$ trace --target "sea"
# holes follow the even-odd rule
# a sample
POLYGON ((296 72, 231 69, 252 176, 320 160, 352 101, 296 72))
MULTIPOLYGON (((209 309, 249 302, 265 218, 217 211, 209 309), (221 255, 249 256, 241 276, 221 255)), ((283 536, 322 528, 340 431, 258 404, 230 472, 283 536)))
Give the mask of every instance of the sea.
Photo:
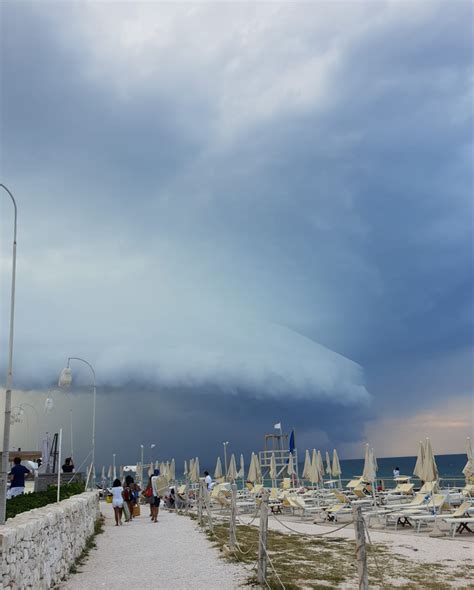
MULTIPOLYGON (((444 486, 463 486, 465 480, 462 471, 467 461, 466 453, 458 454, 436 455, 435 458, 440 478, 444 486)), ((413 477, 413 471, 416 461, 416 456, 406 456, 404 457, 397 457, 377 458, 378 467, 377 476, 377 480, 384 479, 390 480, 393 479, 393 470, 398 467, 401 475, 410 476, 415 483, 417 478, 413 477)), ((362 475, 364 464, 364 459, 340 459, 343 483, 362 475)), ((303 470, 303 463, 299 463, 299 475, 303 470)), ((215 469, 207 467, 208 470, 212 475, 215 469)), ((328 479, 329 475, 324 478, 328 479)), ((270 481, 268 485, 272 485, 270 481)))

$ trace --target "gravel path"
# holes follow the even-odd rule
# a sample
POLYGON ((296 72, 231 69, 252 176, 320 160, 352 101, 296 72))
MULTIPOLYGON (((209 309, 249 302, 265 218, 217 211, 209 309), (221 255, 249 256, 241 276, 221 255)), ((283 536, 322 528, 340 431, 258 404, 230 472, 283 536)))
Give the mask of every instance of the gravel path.
POLYGON ((245 581, 247 573, 242 567, 225 562, 190 518, 161 510, 157 524, 151 523, 148 516, 148 507, 142 507, 142 516, 120 527, 114 526, 112 508, 109 504, 103 504, 101 508, 106 520, 104 532, 96 538, 97 550, 92 550, 85 564, 79 568, 80 573, 72 575, 61 587, 70 590, 106 588, 116 590, 135 588, 140 590, 163 589, 185 590, 191 588, 199 590, 229 590, 239 588, 245 581))

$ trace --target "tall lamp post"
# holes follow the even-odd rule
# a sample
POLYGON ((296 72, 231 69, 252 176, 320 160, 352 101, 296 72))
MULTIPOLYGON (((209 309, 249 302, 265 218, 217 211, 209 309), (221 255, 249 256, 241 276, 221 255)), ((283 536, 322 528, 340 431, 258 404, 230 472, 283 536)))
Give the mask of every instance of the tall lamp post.
MULTIPOLYGON (((73 414, 72 401, 71 397, 66 390, 63 390, 71 405, 69 409, 70 421, 70 451, 71 457, 74 457, 73 440, 73 414)), ((55 390, 48 390, 48 396, 45 401, 44 407, 45 413, 49 413, 53 410, 54 406, 54 400, 52 396, 55 390)))
POLYGON ((15 292, 16 274, 16 257, 17 235, 17 207, 16 202, 12 194, 5 185, 0 184, 0 187, 4 189, 11 199, 14 209, 14 223, 13 236, 12 259, 11 297, 10 308, 9 341, 5 402, 4 428, 3 439, 3 447, 0 478, 0 524, 4 524, 6 519, 6 507, 7 485, 9 458, 10 436, 11 406, 11 400, 13 376, 13 347, 14 325, 15 292))
POLYGON ((229 445, 229 441, 225 441, 223 442, 224 452, 224 465, 225 471, 224 476, 224 480, 227 481, 227 446, 229 445))
MULTIPOLYGON (((38 445, 39 433, 39 415, 37 409, 31 404, 24 402, 17 406, 12 407, 11 410, 10 424, 21 423, 23 422, 23 414, 25 414, 24 407, 31 408, 34 412, 36 417, 37 423, 37 437, 34 450, 37 450, 38 445), (19 410, 15 413, 12 411, 16 409, 19 410)), ((29 426, 28 416, 26 412, 27 424, 28 433, 30 429, 29 426)), ((28 444, 28 437, 27 435, 26 443, 28 444)))
POLYGON ((93 402, 92 425, 92 440, 91 463, 91 468, 92 472, 91 483, 92 489, 95 489, 95 438, 96 416, 96 376, 94 368, 89 362, 82 358, 78 357, 68 357, 67 361, 67 365, 62 371, 59 378, 59 387, 66 389, 70 387, 72 383, 72 371, 70 367, 70 361, 79 361, 87 365, 91 372, 93 379, 93 402))

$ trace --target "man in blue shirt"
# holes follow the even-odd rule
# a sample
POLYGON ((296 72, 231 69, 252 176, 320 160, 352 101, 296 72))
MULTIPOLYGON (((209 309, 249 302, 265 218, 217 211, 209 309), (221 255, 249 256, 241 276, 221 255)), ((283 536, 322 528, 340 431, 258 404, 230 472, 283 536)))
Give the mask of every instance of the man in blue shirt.
POLYGON ((8 499, 24 493, 25 489, 25 476, 31 473, 27 468, 21 465, 21 457, 14 457, 14 465, 11 470, 10 474, 11 478, 11 482, 10 489, 8 493, 8 499))

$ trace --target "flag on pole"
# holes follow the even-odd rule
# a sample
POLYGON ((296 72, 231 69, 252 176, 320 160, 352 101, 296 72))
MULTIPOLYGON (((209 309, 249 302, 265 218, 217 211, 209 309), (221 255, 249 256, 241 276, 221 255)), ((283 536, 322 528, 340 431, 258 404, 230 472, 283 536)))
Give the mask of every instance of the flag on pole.
POLYGON ((289 452, 292 453, 294 452, 295 448, 295 436, 294 431, 293 429, 290 436, 289 445, 289 452))
POLYGON ((281 422, 274 424, 274 429, 278 429, 281 430, 281 422))

